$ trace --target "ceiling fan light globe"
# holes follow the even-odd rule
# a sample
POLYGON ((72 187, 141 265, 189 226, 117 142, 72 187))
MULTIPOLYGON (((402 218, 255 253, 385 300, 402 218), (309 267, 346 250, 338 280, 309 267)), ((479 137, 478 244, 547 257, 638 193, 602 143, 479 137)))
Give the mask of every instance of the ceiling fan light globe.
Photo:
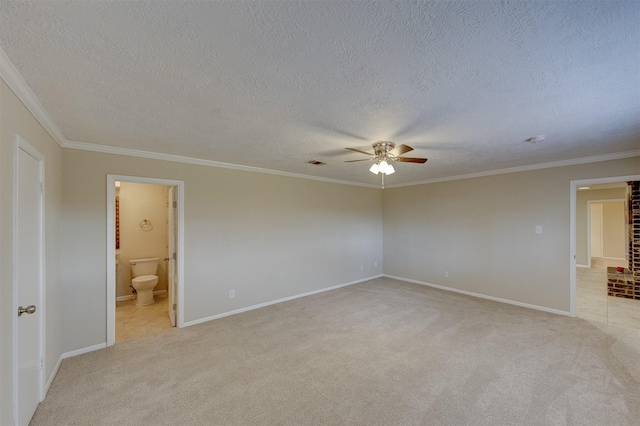
POLYGON ((388 169, 389 165, 386 160, 382 160, 379 164, 379 171, 384 174, 386 174, 388 169))
POLYGON ((376 163, 374 163, 369 170, 371 172, 375 174, 376 175, 378 175, 380 171, 379 165, 376 163))
POLYGON ((395 173, 395 170, 392 164, 388 164, 386 171, 386 175, 389 175, 395 173))

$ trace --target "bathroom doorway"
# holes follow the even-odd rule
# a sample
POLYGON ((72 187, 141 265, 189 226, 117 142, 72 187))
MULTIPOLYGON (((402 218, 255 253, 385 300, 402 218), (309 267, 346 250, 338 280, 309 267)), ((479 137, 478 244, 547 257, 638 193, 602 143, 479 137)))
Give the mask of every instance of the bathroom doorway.
POLYGON ((184 185, 182 181, 114 175, 107 175, 107 231, 109 236, 107 250, 107 347, 116 342, 151 332, 171 327, 182 327, 183 323, 183 235, 184 185), (137 306, 134 290, 131 286, 132 271, 130 264, 133 259, 158 258, 158 283, 153 289, 154 304, 147 306, 137 306), (128 330, 124 330, 123 324, 126 319, 128 330))

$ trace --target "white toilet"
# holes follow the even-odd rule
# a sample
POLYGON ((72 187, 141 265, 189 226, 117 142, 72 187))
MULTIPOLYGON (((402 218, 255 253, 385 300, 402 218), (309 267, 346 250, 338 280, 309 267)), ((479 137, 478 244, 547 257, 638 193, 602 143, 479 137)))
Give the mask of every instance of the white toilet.
POLYGON ((153 290, 158 282, 157 270, 159 258, 148 258, 146 259, 135 259, 129 261, 133 277, 132 282, 132 286, 136 291, 137 295, 136 306, 146 306, 154 303, 153 294, 153 290))

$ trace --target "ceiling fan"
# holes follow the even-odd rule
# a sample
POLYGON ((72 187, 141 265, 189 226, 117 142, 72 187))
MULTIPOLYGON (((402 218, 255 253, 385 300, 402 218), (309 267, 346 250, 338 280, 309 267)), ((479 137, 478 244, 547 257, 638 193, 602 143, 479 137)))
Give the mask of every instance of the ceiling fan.
POLYGON ((375 153, 371 153, 355 148, 347 148, 345 149, 367 155, 371 158, 356 160, 349 160, 344 162, 373 161, 373 164, 369 170, 375 174, 389 175, 395 172, 392 163, 396 161, 400 162, 421 163, 427 162, 427 158, 401 157, 400 156, 415 149, 403 144, 398 146, 394 143, 389 141, 379 141, 372 144, 375 153))

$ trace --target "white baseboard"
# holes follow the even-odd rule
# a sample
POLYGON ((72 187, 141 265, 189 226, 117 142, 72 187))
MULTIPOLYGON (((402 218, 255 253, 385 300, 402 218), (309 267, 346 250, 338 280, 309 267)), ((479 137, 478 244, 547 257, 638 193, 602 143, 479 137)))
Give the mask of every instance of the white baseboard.
POLYGON ((284 302, 336 289, 363 282, 378 278, 383 276, 382 274, 338 285, 292 296, 258 304, 243 308, 207 317, 191 321, 185 322, 182 327, 185 327, 195 325, 233 315, 249 311, 284 302))
POLYGON ((45 397, 58 371, 61 364, 64 359, 72 357, 101 349, 106 348, 106 342, 95 345, 63 353, 59 358, 46 384, 43 395, 43 399, 45 397))
MULTIPOLYGON (((382 277, 386 277, 398 280, 431 287, 475 297, 532 309, 565 316, 572 316, 570 312, 510 300, 443 286, 421 281, 385 274, 378 275, 342 284, 271 301, 195 320, 183 323, 183 327, 191 326, 233 315, 300 298, 352 285, 382 277)), ((56 375, 61 364, 62 360, 79 355, 101 349, 106 348, 106 342, 99 344, 63 353, 60 357, 46 384, 44 392, 45 397, 56 375)), ((122 296, 115 300, 128 300, 134 297, 122 296)), ((166 293, 166 290, 154 291, 154 295, 166 293)), ((581 265, 576 265, 579 267, 586 267, 581 265)))
POLYGON ((44 399, 53 381, 56 376, 60 366, 63 359, 63 355, 61 355, 58 360, 45 386, 44 391, 42 397, 44 401, 44 399))
POLYGON ((62 354, 60 357, 64 359, 80 355, 86 353, 106 348, 106 342, 104 342, 95 345, 67 352, 62 354))
POLYGON ((579 268, 589 268, 591 267, 587 264, 576 264, 576 267, 579 268))
MULTIPOLYGON (((133 299, 137 298, 135 294, 130 294, 132 295, 120 296, 116 297, 116 301, 124 301, 133 299)), ((167 290, 158 290, 153 292, 154 295, 165 294, 167 293, 167 290)))
POLYGON ((546 312, 566 316, 574 316, 569 311, 565 311, 544 307, 542 306, 529 304, 508 299, 500 298, 453 288, 415 280, 389 275, 383 273, 383 276, 394 279, 435 288, 458 293, 470 296, 494 301, 513 305, 546 312))
MULTIPOLYGON (((384 276, 382 275, 377 275, 375 276, 338 285, 331 287, 309 292, 288 297, 228 312, 188 322, 184 323, 183 327, 194 325, 205 322, 240 313, 291 300, 323 292, 332 290, 366 281, 384 276)), ((61 363, 64 359, 105 348, 107 347, 106 342, 99 344, 63 353, 60 357, 50 377, 47 382, 44 393, 45 396, 57 373, 61 363)), ((130 296, 121 296, 115 299, 118 301, 132 299, 135 295, 130 296)), ((165 290, 154 291, 154 295, 167 293, 166 289, 165 290)))
MULTIPOLYGON (((67 358, 102 349, 107 347, 106 342, 88 347, 82 348, 76 350, 63 353, 59 358, 46 384, 43 394, 43 398, 47 394, 50 387, 58 371, 62 361, 67 358)), ((116 301, 121 301, 134 299, 137 295, 133 294, 128 296, 121 296, 116 298, 116 301)), ((166 294, 168 290, 158 290, 153 292, 154 295, 166 294)))

